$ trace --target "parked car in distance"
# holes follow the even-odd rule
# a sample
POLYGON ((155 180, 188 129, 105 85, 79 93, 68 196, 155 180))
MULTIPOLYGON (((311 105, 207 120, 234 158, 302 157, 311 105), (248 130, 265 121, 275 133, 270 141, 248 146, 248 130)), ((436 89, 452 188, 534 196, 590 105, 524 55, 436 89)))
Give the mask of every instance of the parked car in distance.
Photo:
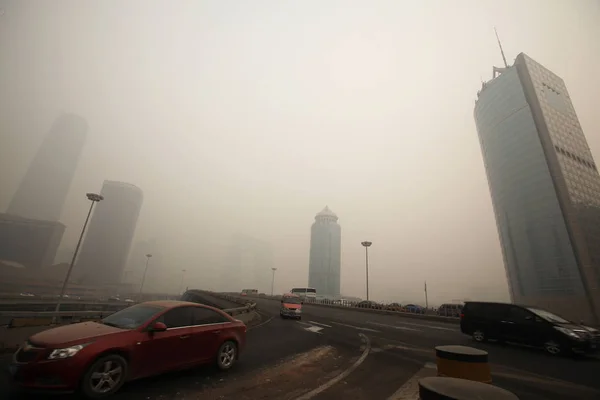
POLYGON ((439 316, 454 317, 459 317, 462 311, 463 305, 464 304, 443 304, 438 308, 437 313, 439 316))
POLYGON ((403 311, 401 304, 397 303, 391 303, 386 306, 385 309, 389 311, 395 311, 400 312, 398 311, 403 311))
POLYGON ((62 326, 37 333, 30 337, 14 355, 9 370, 13 383, 20 389, 40 391, 79 391, 88 398, 97 399, 112 395, 127 381, 213 362, 222 370, 228 370, 234 365, 245 345, 246 327, 244 323, 215 308, 195 303, 179 301, 151 301, 134 305, 112 314, 99 322, 86 322, 62 326))
POLYGON ((538 308, 504 303, 480 302, 466 302, 462 310, 460 325, 463 333, 472 336, 475 341, 482 342, 490 339, 502 342, 510 342, 543 348, 548 353, 553 355, 595 352, 600 345, 600 331, 593 328, 571 322, 547 311, 538 308))
POLYGON ((404 306, 405 313, 406 312, 420 314, 425 314, 425 308, 422 307, 418 305, 410 304, 408 304, 404 306))
POLYGON ((375 309, 379 310, 383 309, 383 306, 380 304, 376 302, 368 300, 364 300, 356 304, 356 307, 360 308, 364 308, 375 309))

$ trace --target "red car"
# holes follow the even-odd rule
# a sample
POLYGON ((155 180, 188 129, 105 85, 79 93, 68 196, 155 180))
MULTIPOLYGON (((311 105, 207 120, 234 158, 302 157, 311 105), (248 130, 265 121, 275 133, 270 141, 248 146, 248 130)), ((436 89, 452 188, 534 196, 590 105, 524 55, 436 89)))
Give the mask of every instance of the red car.
POLYGON ((87 398, 101 398, 113 394, 127 381, 202 364, 215 362, 221 370, 228 370, 233 366, 245 345, 246 325, 218 309, 195 303, 176 301, 152 301, 135 305, 112 314, 100 322, 85 322, 54 328, 32 335, 14 355, 10 368, 10 373, 16 386, 25 390, 60 391, 68 392, 80 390, 87 398))

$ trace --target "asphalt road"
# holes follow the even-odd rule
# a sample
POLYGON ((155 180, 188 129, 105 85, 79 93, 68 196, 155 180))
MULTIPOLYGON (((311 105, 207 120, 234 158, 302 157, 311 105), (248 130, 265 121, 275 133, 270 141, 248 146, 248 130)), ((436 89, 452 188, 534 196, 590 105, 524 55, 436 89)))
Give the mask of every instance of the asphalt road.
MULTIPOLYGON (((279 303, 271 300, 257 299, 264 320, 261 324, 249 330, 246 349, 238 365, 226 374, 217 372, 210 366, 130 383, 114 398, 135 400, 216 398, 231 399, 323 399, 386 400, 401 387, 427 369, 428 363, 435 362, 434 347, 439 345, 460 344, 478 347, 489 352, 494 384, 514 392, 521 400, 600 399, 599 359, 554 358, 536 350, 518 347, 489 344, 475 344, 460 333, 458 325, 396 316, 381 315, 349 310, 305 305, 302 321, 282 320, 278 314, 279 303), (299 373, 281 373, 291 361, 281 362, 321 348, 332 349, 330 358, 314 361, 312 366, 294 367, 299 373), (216 395, 226 388, 240 389, 237 395, 216 395), (299 397, 301 393, 309 391, 309 396, 299 397)), ((0 380, 0 395, 8 390, 7 382, 3 376, 0 380)), ((10 357, 0 358, 0 368, 5 370, 10 357)), ((27 398, 12 396, 11 399, 27 398)), ((40 395, 29 398, 41 399, 40 395)))

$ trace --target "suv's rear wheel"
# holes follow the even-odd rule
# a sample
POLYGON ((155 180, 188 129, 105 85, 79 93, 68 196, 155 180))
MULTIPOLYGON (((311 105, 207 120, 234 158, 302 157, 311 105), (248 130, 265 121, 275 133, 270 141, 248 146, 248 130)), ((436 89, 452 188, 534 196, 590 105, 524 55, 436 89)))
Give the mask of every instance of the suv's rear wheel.
POLYGON ((484 342, 488 339, 487 338, 484 331, 478 329, 473 332, 473 339, 477 342, 484 342))
POLYGON ((552 355, 558 355, 562 353, 562 349, 559 343, 553 340, 548 341, 544 343, 544 348, 546 352, 552 355))
POLYGON ((97 399, 106 397, 111 395, 118 391, 125 381, 127 376, 127 361, 119 355, 115 354, 109 354, 98 359, 89 367, 82 380, 81 385, 81 389, 85 397, 92 399, 97 399))

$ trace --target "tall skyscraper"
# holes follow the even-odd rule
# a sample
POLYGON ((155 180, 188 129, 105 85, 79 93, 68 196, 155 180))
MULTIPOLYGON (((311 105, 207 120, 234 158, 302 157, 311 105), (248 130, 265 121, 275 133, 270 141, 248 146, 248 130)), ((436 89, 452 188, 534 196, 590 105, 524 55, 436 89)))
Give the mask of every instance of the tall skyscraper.
POLYGON ((545 308, 576 321, 583 320, 589 323, 600 323, 600 177, 564 82, 561 78, 521 52, 512 65, 494 69, 493 79, 481 85, 474 111, 475 119, 489 184, 512 302, 545 308))
POLYGON ((88 127, 86 122, 82 117, 71 114, 64 114, 56 119, 31 163, 21 183, 11 201, 6 213, 26 218, 48 221, 58 221, 76 169, 85 141, 88 127))
POLYGON ((309 263, 309 287, 315 288, 318 295, 322 295, 335 297, 340 295, 341 246, 341 228, 339 224, 337 215, 326 206, 322 211, 317 214, 311 228, 310 256, 309 263))
POLYGON ((18 263, 29 269, 37 269, 52 266, 66 226, 57 221, 44 221, 25 218, 7 214, 0 214, 0 260, 18 263))
POLYGON ((82 283, 101 285, 114 285, 119 283, 128 259, 129 254, 143 200, 143 192, 137 187, 127 183, 105 180, 101 192, 105 199, 97 204, 88 228, 77 262, 77 269, 81 270, 82 283))

